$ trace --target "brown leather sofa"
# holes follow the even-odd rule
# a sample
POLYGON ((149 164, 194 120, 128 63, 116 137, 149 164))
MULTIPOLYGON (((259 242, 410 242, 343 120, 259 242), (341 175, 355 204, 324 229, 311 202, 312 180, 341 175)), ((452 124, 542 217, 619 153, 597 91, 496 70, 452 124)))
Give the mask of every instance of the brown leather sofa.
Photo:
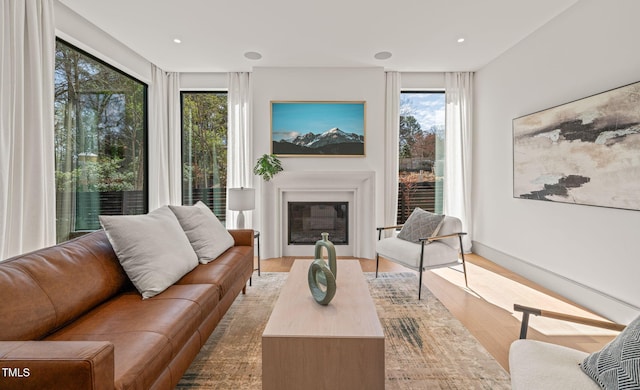
POLYGON ((67 242, 0 262, 0 389, 173 389, 214 329, 253 273, 253 230, 230 230, 236 244, 211 263, 199 265, 176 283, 157 296, 144 300, 128 279, 118 260, 103 230, 67 242))

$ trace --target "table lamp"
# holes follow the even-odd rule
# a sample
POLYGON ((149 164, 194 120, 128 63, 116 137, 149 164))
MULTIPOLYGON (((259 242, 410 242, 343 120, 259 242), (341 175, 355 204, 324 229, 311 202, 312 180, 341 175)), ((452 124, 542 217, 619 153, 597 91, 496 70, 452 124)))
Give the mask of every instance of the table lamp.
POLYGON ((240 187, 240 188, 229 188, 228 207, 229 209, 235 211, 239 211, 237 218, 236 228, 240 229, 244 229, 244 216, 243 211, 247 210, 251 210, 255 208, 255 189, 249 188, 240 187))

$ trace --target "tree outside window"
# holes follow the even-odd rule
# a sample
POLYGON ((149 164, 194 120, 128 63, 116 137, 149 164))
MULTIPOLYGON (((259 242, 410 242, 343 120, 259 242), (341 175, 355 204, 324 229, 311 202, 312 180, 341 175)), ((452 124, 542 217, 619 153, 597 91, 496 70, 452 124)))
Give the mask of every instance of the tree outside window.
POLYGON ((399 179, 398 210, 397 223, 403 224, 416 206, 428 211, 438 213, 442 213, 442 192, 444 153, 444 129, 445 97, 444 92, 412 92, 401 92, 399 140, 399 179))
POLYGON ((183 204, 190 205, 200 200, 208 206, 216 215, 221 222, 225 223, 226 203, 227 163, 227 94, 223 92, 182 92, 182 99, 182 182, 183 204))
POLYGON ((61 40, 56 40, 54 117, 55 129, 56 228, 58 243, 100 228, 99 215, 143 214, 147 212, 146 175, 146 138, 147 134, 146 85, 61 40))

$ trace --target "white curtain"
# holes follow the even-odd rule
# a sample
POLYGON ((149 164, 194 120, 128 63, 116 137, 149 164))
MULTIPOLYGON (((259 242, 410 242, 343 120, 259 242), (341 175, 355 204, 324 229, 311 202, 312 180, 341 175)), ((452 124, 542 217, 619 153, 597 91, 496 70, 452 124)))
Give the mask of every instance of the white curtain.
MULTIPOLYGON (((384 226, 395 226, 397 222, 398 196, 398 180, 399 136, 401 79, 400 72, 385 72, 386 81, 385 98, 385 165, 384 226)), ((393 233, 390 229, 384 233, 388 236, 393 233)))
POLYGON ((182 205, 182 119, 180 89, 180 74, 176 72, 170 72, 168 75, 168 110, 169 114, 168 117, 169 125, 168 132, 169 146, 168 144, 169 162, 169 203, 175 205, 182 205))
MULTIPOLYGON (((253 153, 252 144, 252 116, 251 103, 252 97, 251 74, 247 72, 231 72, 228 78, 229 89, 228 94, 228 120, 227 173, 227 188, 233 188, 244 187, 253 188, 253 168, 252 159, 253 153)), ((226 210, 227 227, 231 228, 236 226, 237 211, 226 210)), ((245 228, 252 228, 252 212, 245 212, 245 228)))
POLYGON ((149 87, 149 122, 148 137, 149 165, 148 169, 149 175, 149 209, 150 211, 167 204, 181 205, 181 126, 179 74, 166 72, 152 64, 152 81, 149 87))
POLYGON ((444 214, 461 218, 463 229, 467 234, 463 239, 463 246, 465 253, 470 252, 472 236, 471 205, 470 201, 472 178, 471 174, 472 152, 472 121, 473 99, 473 84, 474 74, 470 72, 457 72, 453 73, 445 73, 446 114, 445 155, 444 205, 444 214))
POLYGON ((26 252, 55 244, 55 167, 54 144, 54 82, 55 32, 52 0, 3 0, 0 4, 0 227, 0 260, 26 252))

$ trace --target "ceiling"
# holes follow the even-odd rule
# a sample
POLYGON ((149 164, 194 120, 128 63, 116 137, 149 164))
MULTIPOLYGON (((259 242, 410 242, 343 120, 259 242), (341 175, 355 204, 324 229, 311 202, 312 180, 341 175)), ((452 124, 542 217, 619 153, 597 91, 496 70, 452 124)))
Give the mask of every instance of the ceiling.
POLYGON ((254 66, 277 67, 363 67, 377 66, 399 71, 473 71, 479 69, 578 1, 573 0, 417 0, 238 0, 59 0, 64 4, 165 71, 205 72, 250 71, 254 66), (252 61, 243 56, 248 50, 261 53, 262 59, 252 61), (385 60, 374 59, 374 54, 382 51, 392 52, 392 57, 385 60), (173 43, 177 37, 182 43, 173 43), (461 43, 456 42, 460 38, 466 39, 461 43))

